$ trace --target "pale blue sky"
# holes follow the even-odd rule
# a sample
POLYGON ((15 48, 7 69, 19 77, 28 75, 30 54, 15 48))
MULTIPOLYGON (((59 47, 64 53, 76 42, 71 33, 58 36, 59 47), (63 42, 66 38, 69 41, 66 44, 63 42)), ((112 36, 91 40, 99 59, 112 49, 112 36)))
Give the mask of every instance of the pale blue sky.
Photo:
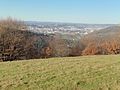
POLYGON ((120 23, 120 0, 0 0, 0 18, 5 18, 9 16, 19 19, 23 20, 34 21, 45 21, 60 22, 64 22, 89 23, 120 23))

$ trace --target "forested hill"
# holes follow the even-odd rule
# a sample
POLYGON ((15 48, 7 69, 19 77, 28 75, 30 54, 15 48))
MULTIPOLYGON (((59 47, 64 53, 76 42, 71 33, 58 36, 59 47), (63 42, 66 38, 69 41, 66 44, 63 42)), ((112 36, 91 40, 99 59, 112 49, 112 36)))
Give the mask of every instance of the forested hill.
POLYGON ((82 38, 83 42, 84 40, 84 45, 86 45, 86 49, 84 50, 84 54, 86 55, 90 54, 90 55, 94 54, 92 55, 97 54, 119 54, 120 52, 120 26, 114 26, 112 27, 108 27, 108 28, 97 31, 94 32, 89 34, 82 38))

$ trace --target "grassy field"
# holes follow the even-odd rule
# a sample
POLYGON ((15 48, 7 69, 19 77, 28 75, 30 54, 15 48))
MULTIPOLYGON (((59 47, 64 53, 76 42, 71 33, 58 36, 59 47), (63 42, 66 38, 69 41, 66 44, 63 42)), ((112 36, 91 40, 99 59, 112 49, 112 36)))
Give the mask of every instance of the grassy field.
POLYGON ((38 60, 21 61, 9 62, 0 62, 0 90, 120 90, 120 55, 113 55, 109 56, 89 56, 75 57, 55 58, 46 59, 38 60))

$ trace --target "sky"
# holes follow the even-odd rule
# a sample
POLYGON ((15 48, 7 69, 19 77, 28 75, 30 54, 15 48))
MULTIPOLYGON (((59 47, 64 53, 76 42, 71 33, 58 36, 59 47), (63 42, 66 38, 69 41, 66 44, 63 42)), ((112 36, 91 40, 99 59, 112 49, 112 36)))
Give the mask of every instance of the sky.
POLYGON ((0 18, 6 18, 10 16, 10 17, 22 20, 29 21, 34 21, 51 22, 64 22, 81 23, 86 23, 103 24, 119 24, 120 22, 120 0, 0 0, 0 18))

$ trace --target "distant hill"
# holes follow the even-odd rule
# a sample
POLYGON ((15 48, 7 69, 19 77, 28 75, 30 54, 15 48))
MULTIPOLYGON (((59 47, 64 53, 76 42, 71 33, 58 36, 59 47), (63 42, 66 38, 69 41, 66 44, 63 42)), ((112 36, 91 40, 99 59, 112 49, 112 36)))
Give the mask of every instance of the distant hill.
POLYGON ((113 27, 109 27, 98 31, 94 31, 94 32, 89 34, 85 36, 81 39, 86 47, 84 51, 83 51, 85 55, 94 54, 92 55, 97 54, 119 54, 120 52, 120 26, 111 26, 113 27))
POLYGON ((96 34, 98 36, 107 36, 114 35, 118 34, 116 35, 120 34, 120 26, 113 26, 111 27, 107 27, 109 28, 102 29, 98 31, 93 32, 91 35, 96 34))
POLYGON ((117 38, 115 39, 120 38, 120 26, 113 26, 111 27, 110 27, 96 31, 93 32, 85 36, 84 38, 88 38, 93 40, 94 38, 94 40, 97 39, 102 39, 106 40, 104 39, 117 38))

